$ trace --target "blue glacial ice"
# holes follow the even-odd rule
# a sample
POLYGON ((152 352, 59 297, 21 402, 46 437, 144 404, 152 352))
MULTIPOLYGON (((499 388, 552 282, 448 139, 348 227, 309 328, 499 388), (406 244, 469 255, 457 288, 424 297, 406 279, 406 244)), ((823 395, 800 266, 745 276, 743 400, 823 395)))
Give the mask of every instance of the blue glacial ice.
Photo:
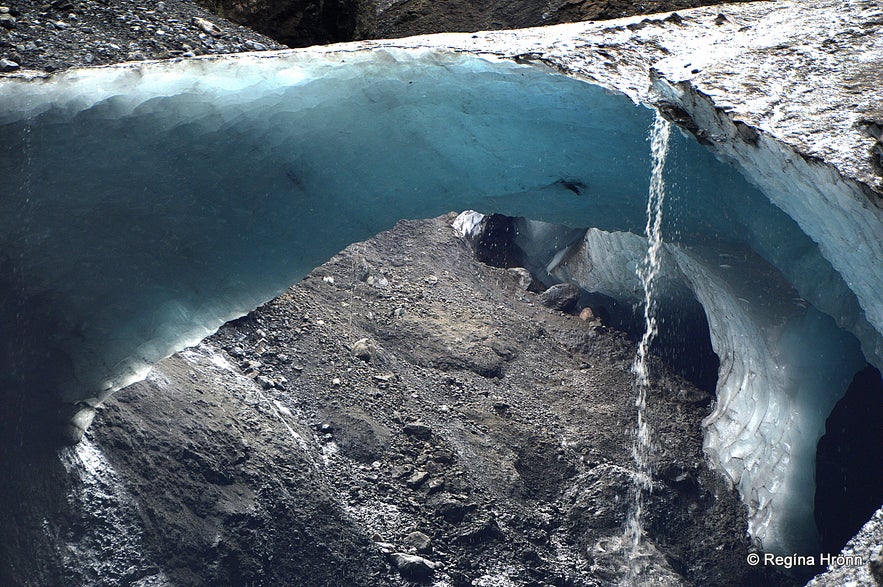
MULTIPOLYGON (((557 275, 630 304, 635 296, 634 266, 646 245, 642 235, 650 165, 647 138, 652 112, 604 89, 530 66, 432 50, 388 50, 197 60, 71 71, 43 80, 0 81, 0 305, 2 401, 25 414, 86 412, 113 391, 143 376, 149 366, 273 297, 342 248, 392 226, 398 219, 430 217, 452 210, 474 209, 593 229, 550 267, 557 275)), ((812 504, 815 447, 826 417, 856 371, 868 362, 881 366, 881 334, 865 317, 881 309, 864 307, 816 242, 732 166, 721 162, 691 138, 675 133, 666 177, 669 199, 664 227, 669 301, 690 295, 705 308, 714 348, 721 360, 715 410, 706 422, 706 450, 712 463, 732 479, 751 510, 751 532, 769 551, 813 550, 812 504)), ((554 256, 542 241, 552 236, 537 229, 533 249, 554 256)), ((867 271, 880 281, 879 259, 867 259, 867 271)), ((840 225, 840 239, 853 228, 840 225)))

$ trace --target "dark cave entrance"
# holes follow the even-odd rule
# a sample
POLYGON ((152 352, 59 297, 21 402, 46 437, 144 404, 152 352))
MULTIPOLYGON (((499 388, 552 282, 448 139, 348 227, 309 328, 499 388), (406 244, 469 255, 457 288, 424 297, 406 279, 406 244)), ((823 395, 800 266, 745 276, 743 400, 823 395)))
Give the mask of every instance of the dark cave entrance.
POLYGON ((817 445, 816 470, 815 519, 821 538, 822 553, 838 553, 883 503, 883 428, 880 424, 881 420, 880 399, 883 395, 883 382, 880 371, 870 365, 856 375, 843 398, 837 403, 826 422, 826 432, 817 445))
MULTIPOLYGON (((713 350, 709 326, 704 309, 695 297, 668 299, 657 310, 659 332, 651 347, 651 352, 675 373, 713 396, 716 390, 720 360, 713 350)), ((482 228, 470 242, 477 260, 492 266, 504 268, 523 267, 530 269, 534 282, 530 288, 535 291, 542 291, 555 282, 550 282, 551 276, 536 268, 543 264, 530 257, 518 244, 520 234, 519 219, 499 214, 484 217, 482 228)), ((643 308, 625 303, 604 294, 582 290, 578 307, 589 306, 608 326, 627 333, 632 342, 640 342, 644 329, 643 308)), ((580 238, 585 229, 561 229, 567 235, 560 245, 565 248, 580 238)))

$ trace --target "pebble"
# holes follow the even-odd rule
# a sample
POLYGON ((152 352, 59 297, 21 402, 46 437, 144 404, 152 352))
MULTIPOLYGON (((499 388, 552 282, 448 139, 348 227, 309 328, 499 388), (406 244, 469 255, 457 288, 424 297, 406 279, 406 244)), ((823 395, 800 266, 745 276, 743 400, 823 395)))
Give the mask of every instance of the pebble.
POLYGON ((432 495, 441 492, 445 487, 445 482, 441 479, 431 479, 428 483, 426 487, 427 495, 432 495))
POLYGON ((394 544, 380 540, 375 540, 375 544, 382 554, 391 555, 396 549, 394 544))
POLYGON ((431 437, 432 431, 429 426, 421 422, 412 422, 404 425, 403 430, 405 434, 423 440, 427 440, 431 437))
POLYGON ((581 292, 578 287, 571 283, 562 283, 550 287, 539 296, 539 300, 541 304, 549 308, 556 310, 564 311, 572 307, 577 301, 581 292))
POLYGON ((369 276, 366 281, 367 284, 372 286, 378 289, 383 289, 388 287, 389 283, 388 279, 383 276, 374 277, 376 276, 369 276))
POLYGON ((449 523, 455 525, 462 522, 467 512, 467 505, 455 499, 446 499, 436 506, 436 513, 440 515, 449 523))
POLYGON ((432 552, 432 542, 430 537, 425 533, 418 531, 413 531, 404 538, 403 542, 405 546, 412 548, 419 554, 428 554, 432 552))
POLYGON ((265 51, 269 49, 265 44, 258 42, 250 40, 246 40, 244 44, 249 49, 256 51, 265 51))
POLYGON ((21 66, 16 62, 8 59, 2 58, 4 59, 0 59, 0 72, 10 72, 18 70, 21 66))
POLYGON ((425 471, 416 471, 407 479, 406 484, 409 488, 414 489, 418 489, 425 483, 429 476, 429 473, 425 471))
POLYGON ((199 17, 193 17, 191 22, 200 29, 204 32, 212 36, 220 36, 222 33, 221 29, 216 25, 210 21, 199 17))
POLYGON ((371 362, 375 359, 377 350, 376 345, 372 339, 368 338, 362 338, 355 342, 352 347, 352 351, 354 356, 366 362, 371 362))
POLYGON ((10 14, 8 12, 4 13, 0 13, 0 26, 8 29, 12 29, 16 28, 16 19, 10 14))
POLYGON ((403 577, 410 580, 421 581, 427 580, 433 576, 437 564, 419 556, 403 553, 392 553, 389 556, 391 562, 403 577))
POLYGON ((273 388, 275 385, 273 381, 267 377, 262 375, 260 375, 255 378, 255 382, 259 385, 266 390, 273 388))
POLYGON ((531 274, 527 269, 520 267, 516 267, 507 269, 507 272, 514 277, 518 285, 521 289, 526 290, 533 284, 533 278, 531 274))
POLYGON ((391 382, 397 381, 397 376, 394 374, 385 374, 381 375, 376 375, 372 376, 372 380, 374 381, 376 386, 380 389, 387 389, 391 382))

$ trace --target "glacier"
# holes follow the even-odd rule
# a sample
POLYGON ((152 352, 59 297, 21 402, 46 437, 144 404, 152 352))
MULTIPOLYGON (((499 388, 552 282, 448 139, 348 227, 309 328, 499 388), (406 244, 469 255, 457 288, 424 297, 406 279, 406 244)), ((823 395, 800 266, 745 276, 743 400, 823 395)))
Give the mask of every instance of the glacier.
MULTIPOLYGON (((98 404, 115 390, 143 377, 151 365, 268 300, 342 248, 408 218, 430 217, 452 210, 495 212, 561 225, 560 230, 526 223, 524 247, 538 268, 629 305, 638 301, 635 268, 647 245, 642 235, 650 162, 647 135, 655 105, 697 135, 674 133, 666 176, 669 198, 663 229, 666 241, 661 304, 701 306, 720 362, 715 409, 705 422, 709 461, 731 479, 749 508, 750 532, 762 547, 773 552, 815 552, 817 538, 812 515, 815 447, 829 412, 864 365, 883 366, 880 246, 883 224, 880 202, 829 166, 796 155, 772 137, 741 129, 675 73, 685 68, 672 56, 651 73, 648 61, 604 66, 612 48, 594 56, 596 70, 572 60, 581 39, 599 43, 602 33, 583 23, 540 32, 450 35, 299 51, 73 70, 50 77, 8 76, 0 81, 0 329, 0 384, 9 433, 30 440, 29 429, 61 428, 69 441, 78 440, 98 404), (489 48, 511 39, 505 54, 489 48), (573 229, 587 229, 575 243, 573 229)), ((657 33, 675 46, 682 22, 612 24, 604 34, 628 38, 657 33)), ((764 19, 774 8, 749 6, 764 19)))

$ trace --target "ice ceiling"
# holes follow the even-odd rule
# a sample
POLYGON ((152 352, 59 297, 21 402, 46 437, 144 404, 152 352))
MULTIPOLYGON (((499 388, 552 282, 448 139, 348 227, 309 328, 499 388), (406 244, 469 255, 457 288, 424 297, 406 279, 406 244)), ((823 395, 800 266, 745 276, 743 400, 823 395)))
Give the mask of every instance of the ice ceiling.
MULTIPOLYGON (((653 112, 603 89, 533 67, 439 51, 390 49, 322 55, 205 60, 74 71, 45 80, 0 82, 0 330, 0 363, 4 409, 43 416, 62 407, 65 419, 143 375, 150 364, 198 340, 275 295, 348 244, 368 237, 404 218, 430 217, 452 210, 474 209, 592 229, 555 274, 630 303, 636 296, 634 265, 641 256, 650 162, 647 135, 653 112)), ((881 342, 851 288, 800 227, 730 165, 722 163, 692 138, 675 133, 666 176, 669 195, 665 219, 667 297, 693 296, 705 307, 715 351, 721 358, 716 409, 706 422, 706 449, 713 464, 730 477, 749 506, 752 534, 769 550, 792 552, 816 547, 812 514, 815 447, 830 409, 881 342)), ((850 226, 837 226, 839 238, 848 238, 850 226)), ((868 258, 868 272, 881 270, 868 258)))

